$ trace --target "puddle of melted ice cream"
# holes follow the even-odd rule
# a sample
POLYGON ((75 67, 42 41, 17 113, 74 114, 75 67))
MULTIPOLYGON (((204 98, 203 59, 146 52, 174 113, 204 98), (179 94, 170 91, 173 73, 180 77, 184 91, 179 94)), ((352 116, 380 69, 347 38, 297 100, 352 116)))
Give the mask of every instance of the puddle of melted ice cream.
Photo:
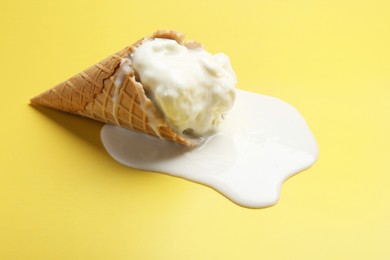
POLYGON ((295 108, 285 102, 273 97, 237 90, 235 103, 231 111, 227 115, 217 134, 211 137, 200 147, 190 148, 111 125, 105 125, 101 132, 101 138, 104 146, 109 154, 117 161, 129 167, 168 174, 209 186, 239 205, 252 208, 259 208, 273 205, 279 200, 281 187, 284 181, 293 175, 308 168, 317 160, 318 150, 316 141, 303 118, 295 108))

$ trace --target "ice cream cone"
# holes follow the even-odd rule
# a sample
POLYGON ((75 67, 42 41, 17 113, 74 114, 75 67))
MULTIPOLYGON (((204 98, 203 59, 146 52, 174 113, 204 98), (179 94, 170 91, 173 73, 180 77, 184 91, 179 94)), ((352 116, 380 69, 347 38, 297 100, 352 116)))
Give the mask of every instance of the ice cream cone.
POLYGON ((99 62, 89 68, 30 100, 31 104, 41 105, 59 110, 76 114, 97 120, 103 122, 113 124, 130 129, 188 146, 194 146, 197 142, 177 132, 164 120, 164 116, 158 108, 147 95, 143 86, 138 80, 129 58, 132 52, 144 41, 153 38, 166 38, 175 40, 181 44, 193 44, 184 42, 184 35, 173 31, 159 31, 149 37, 146 37, 99 62))

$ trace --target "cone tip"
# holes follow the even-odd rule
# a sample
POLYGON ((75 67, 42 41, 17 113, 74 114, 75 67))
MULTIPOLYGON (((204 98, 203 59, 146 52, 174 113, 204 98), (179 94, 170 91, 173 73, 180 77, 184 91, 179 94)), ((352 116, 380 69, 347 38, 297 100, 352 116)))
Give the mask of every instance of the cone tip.
POLYGON ((31 98, 30 97, 29 104, 32 105, 38 105, 40 103, 39 100, 39 95, 31 98))

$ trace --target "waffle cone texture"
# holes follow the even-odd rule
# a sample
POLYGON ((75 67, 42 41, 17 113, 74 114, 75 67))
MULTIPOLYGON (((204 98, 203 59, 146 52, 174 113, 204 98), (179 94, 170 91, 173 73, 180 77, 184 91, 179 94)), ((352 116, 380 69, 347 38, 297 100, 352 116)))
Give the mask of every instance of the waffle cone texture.
POLYGON ((184 36, 177 31, 156 31, 152 36, 146 37, 110 56, 65 81, 35 97, 30 100, 32 105, 40 105, 66 112, 76 114, 106 123, 112 124, 178 143, 187 146, 193 146, 197 144, 194 140, 176 132, 165 120, 163 114, 153 102, 146 94, 147 91, 141 83, 137 80, 138 76, 132 67, 131 61, 129 58, 136 48, 149 39, 160 38, 172 39, 176 41, 180 44, 187 45, 198 44, 193 42, 184 42, 184 36), (120 68, 123 61, 129 62, 130 71, 125 76, 120 68))

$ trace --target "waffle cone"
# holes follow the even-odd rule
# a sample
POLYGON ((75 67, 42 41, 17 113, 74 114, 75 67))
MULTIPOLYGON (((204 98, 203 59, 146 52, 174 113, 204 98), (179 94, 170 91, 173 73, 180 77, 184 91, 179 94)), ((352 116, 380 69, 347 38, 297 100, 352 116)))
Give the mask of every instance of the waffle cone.
POLYGON ((137 75, 131 65, 131 61, 128 59, 133 51, 146 40, 154 38, 166 38, 175 40, 181 44, 193 44, 188 42, 183 41, 184 37, 182 34, 172 31, 159 31, 149 37, 146 37, 99 62, 89 68, 35 97, 30 100, 31 104, 36 105, 41 105, 62 111, 76 114, 106 123, 113 124, 147 134, 179 143, 188 146, 192 146, 196 144, 193 139, 184 136, 176 132, 164 119, 163 115, 155 105, 151 99, 149 99, 142 84, 137 81, 137 75), (130 68, 124 76, 121 66, 126 60, 130 68))

